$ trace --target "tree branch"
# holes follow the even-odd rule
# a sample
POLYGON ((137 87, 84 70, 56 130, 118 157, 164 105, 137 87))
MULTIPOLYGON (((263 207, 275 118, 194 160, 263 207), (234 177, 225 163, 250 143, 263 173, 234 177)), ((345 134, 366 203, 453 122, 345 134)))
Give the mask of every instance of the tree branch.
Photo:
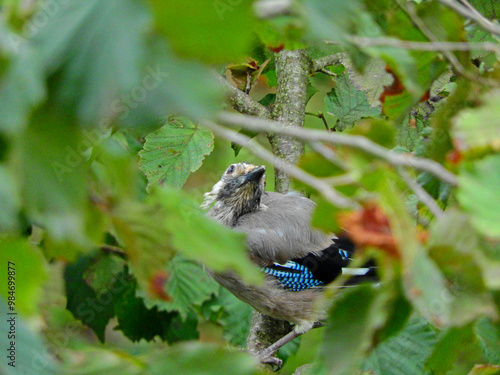
POLYGON ((399 172, 406 184, 410 187, 417 197, 422 203, 426 205, 436 218, 443 217, 443 212, 434 200, 417 181, 412 178, 403 168, 399 168, 399 172))
POLYGON ((341 62, 341 55, 339 54, 335 54, 333 55, 325 56, 317 59, 312 62, 311 74, 320 71, 329 66, 331 66, 337 64, 341 62))
MULTIPOLYGON (((347 39, 361 48, 374 47, 391 47, 403 49, 427 51, 459 51, 482 50, 500 54, 500 45, 492 42, 427 42, 402 40, 394 38, 382 37, 376 37, 372 38, 368 37, 351 36, 347 39)), ((337 42, 326 41, 327 44, 337 44, 337 42)))
POLYGON ((438 163, 432 160, 419 158, 406 154, 398 154, 379 145, 362 136, 358 136, 339 133, 330 133, 322 131, 310 129, 303 129, 295 127, 282 127, 279 123, 269 120, 265 120, 247 116, 224 112, 219 115, 219 120, 224 124, 230 126, 240 126, 244 128, 258 132, 273 132, 279 134, 283 134, 309 142, 322 141, 330 143, 359 149, 386 161, 394 166, 404 166, 430 173, 437 177, 441 180, 454 186, 457 186, 457 177, 438 163))
MULTIPOLYGON (((308 79, 311 66, 311 62, 305 51, 301 50, 284 50, 276 55, 275 59, 276 63, 277 87, 276 100, 273 107, 272 118, 280 123, 280 127, 300 128, 304 125, 308 79)), ((305 150, 302 142, 295 138, 279 132, 275 134, 268 132, 268 137, 272 147, 274 154, 285 160, 290 164, 296 164, 305 150)), ((290 179, 284 171, 279 168, 275 171, 275 190, 279 192, 285 193, 291 189, 291 183, 290 179)))
MULTIPOLYGON (((451 0, 439 0, 439 2, 448 7, 456 11, 456 12, 478 24, 482 28, 491 33, 500 36, 500 26, 494 23, 485 17, 471 5, 468 2, 466 7, 459 2, 451 0), (474 9, 474 11, 471 10, 474 9)), ((463 3, 467 2, 464 0, 463 3)))
POLYGON ((292 10, 292 0, 257 0, 253 5, 254 11, 257 17, 261 19, 267 19, 285 15, 291 14, 292 10))
POLYGON ((256 142, 251 142, 252 139, 242 134, 209 121, 204 121, 203 125, 209 128, 216 134, 241 146, 246 148, 255 155, 268 162, 288 175, 310 186, 323 196, 327 201, 336 206, 346 208, 359 208, 358 204, 334 190, 328 183, 311 175, 287 161, 280 158, 270 152, 256 142))
MULTIPOLYGON (((424 35, 433 43, 439 43, 438 39, 437 39, 433 33, 427 26, 424 22, 417 14, 412 4, 403 3, 401 0, 398 0, 397 3, 404 12, 409 16, 411 20, 424 35)), ((444 56, 448 60, 458 73, 467 78, 473 80, 472 76, 465 68, 457 58, 456 56, 449 51, 441 50, 440 51, 444 56)))
POLYGON ((241 113, 262 118, 270 118, 271 114, 268 108, 262 105, 256 101, 247 94, 237 88, 230 83, 224 78, 219 75, 220 74, 215 74, 217 80, 221 83, 232 106, 235 110, 241 113))

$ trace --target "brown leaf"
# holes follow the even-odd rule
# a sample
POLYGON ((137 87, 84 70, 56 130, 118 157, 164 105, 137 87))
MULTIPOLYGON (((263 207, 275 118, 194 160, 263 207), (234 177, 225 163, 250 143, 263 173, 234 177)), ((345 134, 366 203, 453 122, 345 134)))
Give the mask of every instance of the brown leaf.
MULTIPOLYGON (((393 79, 392 84, 388 86, 384 86, 384 89, 379 98, 380 102, 383 104, 387 96, 393 96, 402 94, 406 90, 403 84, 399 78, 392 69, 391 67, 387 66, 385 67, 385 71, 392 75, 393 79)), ((420 102, 424 102, 430 100, 430 88, 421 96, 420 102)))
POLYGON ((277 46, 273 46, 269 45, 267 46, 272 52, 277 53, 281 52, 284 48, 284 44, 282 43, 277 46))
POLYGON ((248 93, 253 86, 254 86, 266 65, 270 62, 270 58, 259 65, 257 60, 249 57, 245 63, 232 64, 227 66, 228 76, 229 81, 236 87, 242 91, 248 93))
POLYGON ((151 294, 155 297, 165 301, 170 301, 173 299, 165 292, 165 286, 169 276, 165 271, 160 271, 155 274, 152 277, 149 284, 149 290, 151 294))
POLYGON ((451 149, 446 155, 446 160, 450 163, 454 165, 456 165, 460 164, 463 158, 463 156, 461 152, 455 149, 451 149))
POLYGON ((389 66, 386 66, 385 70, 390 74, 393 76, 393 80, 392 84, 388 86, 384 86, 384 89, 379 98, 379 99, 382 104, 385 103, 385 98, 388 96, 393 96, 401 94, 405 91, 405 88, 402 83, 398 77, 389 66))
POLYGON ((365 207, 358 211, 342 212, 338 215, 338 224, 346 231, 348 236, 351 240, 358 248, 369 247, 376 247, 382 249, 389 255, 393 257, 399 257, 399 251, 390 227, 389 221, 380 207, 373 203, 369 203, 365 207))

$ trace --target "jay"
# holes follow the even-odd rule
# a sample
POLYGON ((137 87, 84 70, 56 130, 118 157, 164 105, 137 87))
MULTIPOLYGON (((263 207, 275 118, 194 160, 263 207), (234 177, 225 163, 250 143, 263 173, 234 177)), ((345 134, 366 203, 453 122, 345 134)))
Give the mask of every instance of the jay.
POLYGON ((375 273, 373 267, 357 268, 347 268, 355 248, 350 241, 336 238, 332 239, 324 233, 312 228, 310 222, 315 203, 309 199, 296 193, 283 194, 265 191, 265 167, 242 162, 230 165, 210 192, 206 193, 202 208, 208 209, 208 215, 223 224, 247 235, 247 242, 250 258, 266 274, 264 284, 257 286, 247 285, 231 271, 213 274, 215 280, 241 300, 247 303, 259 312, 277 319, 284 320, 296 325, 291 332, 266 349, 260 354, 262 363, 281 364, 272 355, 283 345, 311 329, 316 322, 324 318, 325 312, 318 308, 317 300, 321 295, 322 288, 343 273, 353 274, 350 283, 374 279, 375 273))

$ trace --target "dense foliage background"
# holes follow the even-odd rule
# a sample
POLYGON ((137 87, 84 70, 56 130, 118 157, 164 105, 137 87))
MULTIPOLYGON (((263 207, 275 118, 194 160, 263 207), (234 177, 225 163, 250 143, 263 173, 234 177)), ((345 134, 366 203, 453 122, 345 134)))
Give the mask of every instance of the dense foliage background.
POLYGON ((500 64, 500 3, 495 0, 349 0, 253 1, 237 0, 49 0, 43 1, 3 0, 0 13, 0 314, 1 374, 256 374, 261 372, 253 356, 234 348, 245 347, 252 311, 208 277, 200 263, 217 270, 234 269, 249 283, 258 283, 262 276, 245 255, 244 237, 208 220, 198 206, 229 163, 243 160, 267 165, 268 190, 274 187, 270 147, 263 133, 280 126, 271 121, 277 85, 289 85, 276 69, 277 55, 301 49, 309 62, 305 129, 295 135, 307 143, 296 188, 305 190, 318 204, 313 223, 324 231, 347 232, 360 248, 358 262, 373 256, 381 269, 381 285, 350 289, 339 298, 332 288, 324 298, 333 302, 325 328, 313 330, 279 352, 286 361, 281 373, 292 374, 303 364, 316 364, 306 370, 314 374, 500 374, 500 64), (8 262, 15 264, 16 368, 9 366, 5 354, 11 342, 7 339, 8 262), (230 114, 231 107, 253 117, 230 114))

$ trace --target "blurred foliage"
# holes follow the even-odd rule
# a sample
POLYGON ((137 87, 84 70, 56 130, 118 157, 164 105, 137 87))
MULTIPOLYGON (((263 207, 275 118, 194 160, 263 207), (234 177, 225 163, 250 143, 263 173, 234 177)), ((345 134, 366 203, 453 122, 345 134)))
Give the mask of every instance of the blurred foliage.
MULTIPOLYGON (((311 75, 308 83, 306 128, 331 129, 370 140, 394 154, 406 153, 436 161, 459 176, 456 188, 430 174, 408 169, 408 173, 445 213, 435 216, 410 189, 392 165, 359 149, 329 145, 337 158, 332 161, 309 149, 298 165, 307 172, 326 181, 364 207, 352 213, 337 208, 307 188, 318 205, 312 223, 321 230, 350 233, 361 248, 358 262, 374 256, 381 272, 381 284, 351 288, 342 293, 326 292, 331 305, 325 328, 308 333, 279 353, 287 361, 281 373, 292 374, 301 365, 313 363, 307 374, 500 374, 500 99, 499 52, 475 48, 453 51, 407 49, 403 42, 484 42, 498 45, 500 37, 436 0, 403 1, 375 0, 305 0, 293 3, 287 13, 263 17, 256 2, 247 0, 181 1, 134 0, 38 1, 5 0, 0 7, 0 262, 0 311, 4 320, 8 311, 16 311, 16 369, 8 365, 5 354, 0 362, 1 374, 261 374, 254 357, 233 347, 244 348, 253 310, 216 284, 204 269, 233 270, 250 283, 258 283, 262 276, 246 255, 244 237, 206 218, 198 206, 230 162, 244 161, 265 164, 246 150, 214 135, 201 124, 224 108, 223 90, 213 75, 229 66, 241 86, 259 103, 273 109, 278 81, 273 55, 283 49, 305 48, 312 60, 336 53, 340 62, 311 75), (8 273, 8 261, 15 268, 15 306, 9 306, 8 273), (377 44, 381 39, 397 42, 390 46, 377 44)), ((499 1, 473 0, 467 11, 498 28, 499 1)), ((4 353, 12 344, 2 323, 0 345, 4 353)), ((272 168, 267 164, 268 190, 273 188, 272 168)), ((264 138, 242 129, 243 133, 261 142, 264 138)))

